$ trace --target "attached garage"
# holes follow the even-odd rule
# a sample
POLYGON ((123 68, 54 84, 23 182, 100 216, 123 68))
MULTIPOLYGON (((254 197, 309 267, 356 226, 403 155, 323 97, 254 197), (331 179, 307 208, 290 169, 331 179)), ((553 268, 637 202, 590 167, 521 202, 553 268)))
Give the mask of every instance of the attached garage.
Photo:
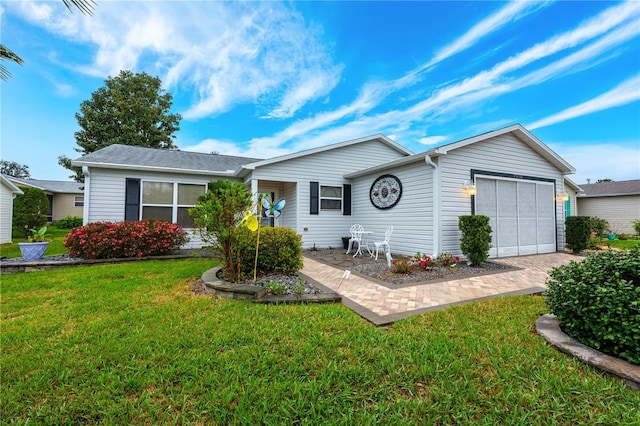
POLYGON ((556 233, 555 190, 553 179, 546 180, 531 178, 500 177, 476 175, 477 194, 475 198, 475 213, 488 216, 492 230, 492 246, 490 252, 490 257, 503 257, 556 252, 556 233))

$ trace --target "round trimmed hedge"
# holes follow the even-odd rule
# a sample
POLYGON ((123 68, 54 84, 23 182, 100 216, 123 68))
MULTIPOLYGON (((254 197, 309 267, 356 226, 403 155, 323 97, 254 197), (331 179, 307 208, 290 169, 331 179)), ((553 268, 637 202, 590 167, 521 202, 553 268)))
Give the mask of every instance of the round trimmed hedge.
POLYGON ((640 245, 628 251, 617 251, 609 250, 588 255, 581 263, 573 261, 566 265, 552 269, 547 284, 548 288, 546 292, 548 307, 556 317, 562 329, 570 336, 579 342, 605 353, 619 357, 635 364, 640 364, 640 245))

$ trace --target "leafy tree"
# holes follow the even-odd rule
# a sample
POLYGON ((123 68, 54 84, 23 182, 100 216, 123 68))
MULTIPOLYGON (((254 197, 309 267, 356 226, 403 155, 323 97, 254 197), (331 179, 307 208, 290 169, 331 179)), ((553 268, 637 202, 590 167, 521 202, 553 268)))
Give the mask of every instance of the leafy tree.
MULTIPOLYGON (((80 148, 73 149, 81 154, 85 155, 113 144, 119 144, 166 149, 176 149, 173 141, 175 132, 179 130, 180 114, 171 114, 172 96, 161 88, 161 79, 145 74, 122 70, 118 76, 105 79, 105 86, 93 92, 91 99, 82 102, 76 117, 81 130, 75 133, 75 139, 80 148)), ((80 168, 71 165, 71 159, 61 155, 58 159, 59 164, 75 173, 72 178, 79 182, 84 181, 80 168)))
MULTIPOLYGON (((94 0, 62 0, 68 10, 72 11, 72 6, 74 6, 83 13, 87 15, 92 15, 95 4, 94 0)), ((11 50, 2 44, 0 44, 0 60, 7 60, 22 65, 23 61, 20 57, 11 50)), ((0 63, 0 79, 7 81, 11 74, 4 65, 0 63)))
POLYGON ((251 195, 243 183, 226 180, 210 182, 210 188, 205 195, 200 197, 194 208, 190 209, 189 213, 194 219, 194 224, 198 229, 203 241, 210 243, 220 251, 222 259, 222 269, 229 281, 237 281, 241 278, 240 261, 240 240, 244 236, 239 226, 243 219, 243 212, 251 206, 251 195))
POLYGON ((25 239, 29 234, 31 229, 36 229, 40 228, 46 224, 49 211, 49 201, 47 196, 43 190, 33 187, 21 186, 20 189, 24 192, 14 199, 13 206, 13 227, 18 230, 24 233, 25 239))
POLYGON ((14 177, 18 178, 29 179, 31 178, 29 168, 27 165, 22 165, 16 162, 12 161, 0 160, 0 172, 5 175, 14 177))

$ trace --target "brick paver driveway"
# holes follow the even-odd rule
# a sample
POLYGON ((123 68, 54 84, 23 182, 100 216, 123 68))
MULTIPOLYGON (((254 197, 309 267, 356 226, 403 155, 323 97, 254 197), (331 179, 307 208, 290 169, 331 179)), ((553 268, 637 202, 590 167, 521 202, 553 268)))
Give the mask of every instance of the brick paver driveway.
POLYGON ((362 316, 376 325, 388 324, 411 315, 423 313, 432 310, 441 309, 457 304, 509 295, 539 293, 546 288, 545 282, 548 276, 547 272, 553 267, 562 265, 582 258, 566 253, 553 253, 549 254, 497 259, 491 261, 518 268, 492 274, 448 281, 431 283, 419 283, 409 286, 404 285, 400 288, 391 288, 352 274, 347 279, 343 279, 344 269, 329 265, 309 257, 305 257, 302 273, 341 295, 345 304, 362 316))

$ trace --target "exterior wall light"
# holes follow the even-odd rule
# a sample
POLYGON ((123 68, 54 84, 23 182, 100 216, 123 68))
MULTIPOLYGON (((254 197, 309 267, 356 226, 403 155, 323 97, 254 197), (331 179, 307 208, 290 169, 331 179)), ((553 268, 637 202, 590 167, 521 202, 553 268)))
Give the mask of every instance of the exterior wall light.
POLYGON ((469 195, 474 196, 477 194, 477 189, 475 184, 469 181, 465 180, 463 183, 463 188, 465 192, 469 195))
POLYGON ((556 196, 556 201, 561 201, 565 202, 569 199, 569 195, 565 192, 564 193, 558 194, 556 196))

